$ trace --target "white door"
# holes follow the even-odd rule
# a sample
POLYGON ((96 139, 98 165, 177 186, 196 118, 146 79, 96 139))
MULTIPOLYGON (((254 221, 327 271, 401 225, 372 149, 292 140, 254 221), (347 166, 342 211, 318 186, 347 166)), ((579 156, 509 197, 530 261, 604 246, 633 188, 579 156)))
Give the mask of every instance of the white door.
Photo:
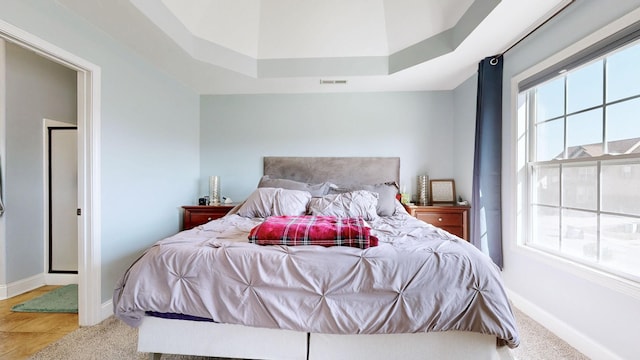
POLYGON ((78 273, 78 256, 77 179, 77 129, 66 127, 49 127, 49 134, 49 261, 49 273, 78 273))

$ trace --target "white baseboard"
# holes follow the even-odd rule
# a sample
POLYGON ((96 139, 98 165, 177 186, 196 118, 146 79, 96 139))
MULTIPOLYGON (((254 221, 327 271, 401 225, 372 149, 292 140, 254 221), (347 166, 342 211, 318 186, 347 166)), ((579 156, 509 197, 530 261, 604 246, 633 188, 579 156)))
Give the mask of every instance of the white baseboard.
POLYGON ((78 274, 56 274, 46 273, 44 276, 46 285, 61 285, 78 284, 78 274))
POLYGON ((521 296, 508 289, 507 290, 508 295, 514 306, 539 323, 560 338, 590 358, 598 359, 624 360, 618 356, 592 338, 590 338, 521 296))
POLYGON ((19 295, 46 285, 61 285, 78 284, 78 274, 54 274, 42 273, 37 275, 4 285, 0 285, 0 299, 7 299, 19 295))
POLYGON ((28 278, 11 283, 1 286, 0 287, 0 296, 4 299, 10 298, 27 292, 37 288, 45 285, 44 274, 39 274, 28 278))
POLYGON ((109 317, 114 314, 113 309, 113 304, 112 300, 109 300, 101 304, 101 319, 100 321, 107 319, 109 317))

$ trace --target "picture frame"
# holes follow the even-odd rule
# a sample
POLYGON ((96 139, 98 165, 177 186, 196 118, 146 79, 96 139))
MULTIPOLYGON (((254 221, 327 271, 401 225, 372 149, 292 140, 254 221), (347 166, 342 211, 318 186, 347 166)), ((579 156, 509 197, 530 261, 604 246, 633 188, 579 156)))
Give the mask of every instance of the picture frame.
POLYGON ((456 199, 455 185, 455 181, 452 179, 431 179, 430 182, 430 201, 432 204, 445 203, 455 203, 456 199))

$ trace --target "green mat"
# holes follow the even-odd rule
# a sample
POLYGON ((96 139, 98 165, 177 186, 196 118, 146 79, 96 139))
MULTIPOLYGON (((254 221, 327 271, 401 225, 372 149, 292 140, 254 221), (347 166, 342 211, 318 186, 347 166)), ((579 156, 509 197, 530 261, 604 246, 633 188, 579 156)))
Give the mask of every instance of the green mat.
POLYGON ((59 313, 78 313, 78 288, 76 283, 58 288, 38 297, 17 305, 13 306, 11 310, 15 312, 36 312, 59 313))

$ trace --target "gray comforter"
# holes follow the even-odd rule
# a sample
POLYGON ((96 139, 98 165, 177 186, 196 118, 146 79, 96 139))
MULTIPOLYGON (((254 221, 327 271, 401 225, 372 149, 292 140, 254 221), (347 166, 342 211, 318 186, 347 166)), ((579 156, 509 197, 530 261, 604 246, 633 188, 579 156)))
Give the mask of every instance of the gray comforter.
POLYGON ((261 246, 248 243, 247 234, 260 220, 230 215, 157 242, 127 270, 116 286, 113 299, 115 315, 131 326, 139 326, 146 311, 185 314, 212 319, 217 322, 269 328, 277 328, 316 333, 353 334, 378 334, 457 330, 497 335, 500 344, 516 347, 519 343, 515 320, 503 287, 499 269, 488 258, 469 243, 412 217, 401 210, 397 215, 368 222, 381 245, 363 250, 354 248, 306 246, 261 246))

